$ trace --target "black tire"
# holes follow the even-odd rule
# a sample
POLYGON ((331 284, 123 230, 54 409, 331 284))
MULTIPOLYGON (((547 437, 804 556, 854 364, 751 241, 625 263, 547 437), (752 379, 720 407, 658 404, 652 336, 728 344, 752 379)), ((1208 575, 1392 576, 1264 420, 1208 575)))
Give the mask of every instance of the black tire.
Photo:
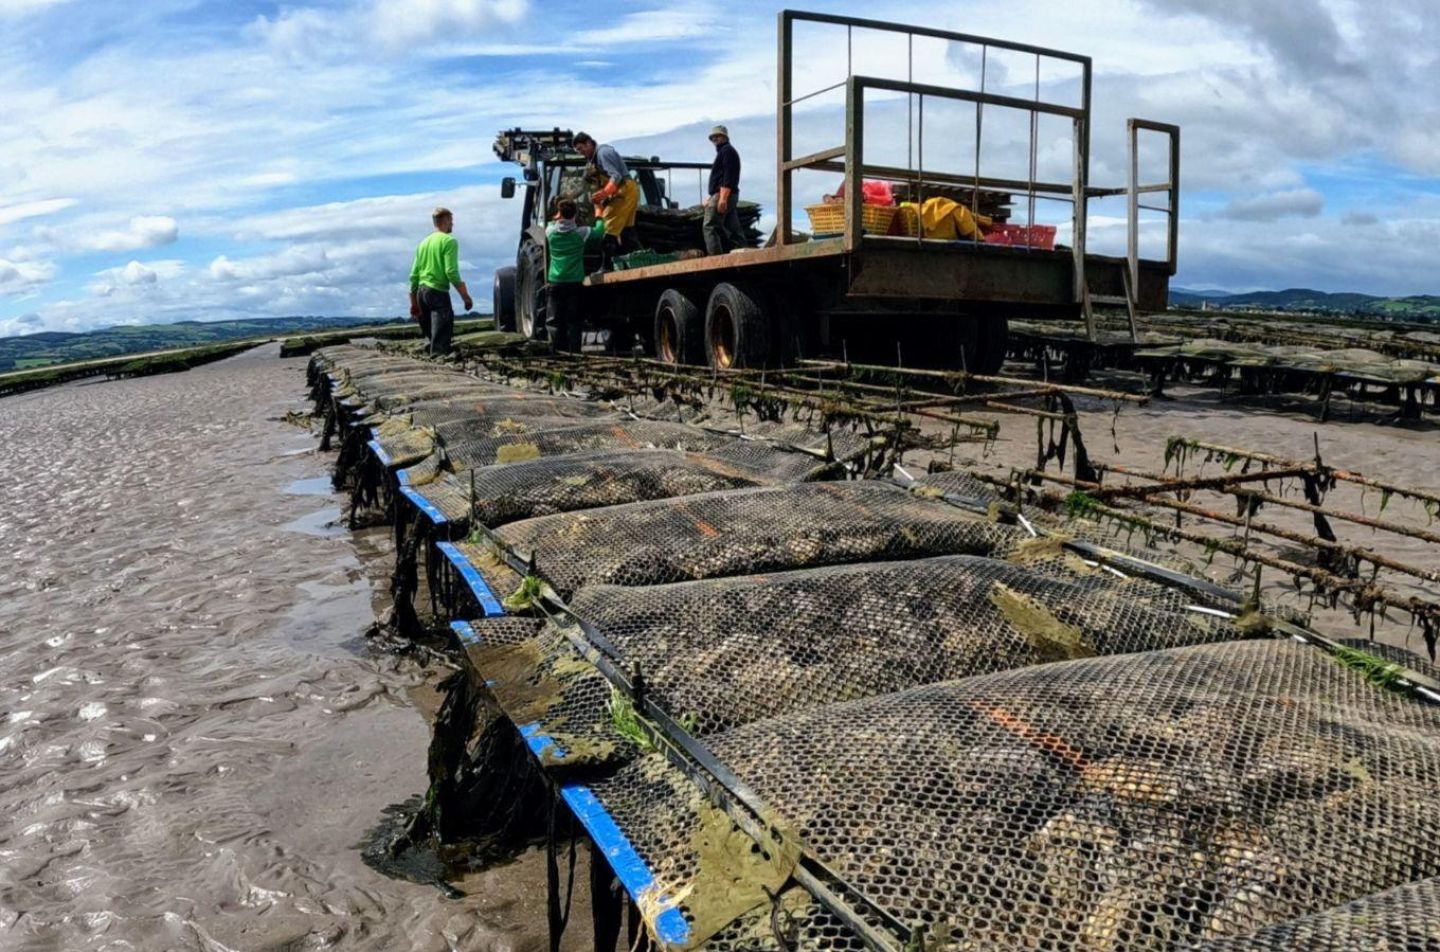
POLYGON ((770 320, 762 298, 735 284, 723 282, 716 285, 708 298, 705 315, 705 354, 710 367, 718 369, 765 367, 770 361, 771 347, 770 320))
POLYGON ((538 340, 546 337, 546 316, 548 301, 545 277, 545 258, 544 249, 534 242, 526 242, 521 248, 517 257, 515 303, 516 331, 532 339, 538 340))
POLYGON ((514 332, 516 326, 515 298, 516 294, 516 269, 513 265, 496 269, 492 284, 492 311, 498 331, 514 332))
POLYGON ((1006 358, 1008 343, 1008 320, 1005 316, 987 315, 971 315, 960 318, 962 325, 956 353, 957 369, 962 368, 971 373, 983 375, 994 375, 1000 371, 1006 358))
POLYGON ((687 293, 672 288, 664 291, 657 302, 654 318, 654 352, 656 359, 667 363, 696 365, 706 363, 705 320, 702 310, 687 293))

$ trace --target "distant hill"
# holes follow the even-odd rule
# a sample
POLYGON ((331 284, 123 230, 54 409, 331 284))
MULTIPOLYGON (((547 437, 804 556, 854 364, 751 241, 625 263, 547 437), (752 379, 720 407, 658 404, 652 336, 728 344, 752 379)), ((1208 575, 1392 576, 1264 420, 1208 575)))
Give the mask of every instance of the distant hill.
POLYGON ((192 321, 158 325, 116 326, 83 333, 47 332, 0 339, 0 373, 86 360, 92 360, 171 348, 220 343, 250 337, 275 336, 343 327, 356 324, 384 324, 384 320, 350 317, 295 316, 291 317, 210 322, 192 321))
POLYGON ((1170 292, 1171 307, 1211 307, 1229 310, 1254 310, 1356 315, 1396 321, 1440 321, 1440 295, 1421 295, 1389 298, 1351 292, 1333 293, 1301 288, 1233 294, 1218 291, 1172 288, 1170 292))

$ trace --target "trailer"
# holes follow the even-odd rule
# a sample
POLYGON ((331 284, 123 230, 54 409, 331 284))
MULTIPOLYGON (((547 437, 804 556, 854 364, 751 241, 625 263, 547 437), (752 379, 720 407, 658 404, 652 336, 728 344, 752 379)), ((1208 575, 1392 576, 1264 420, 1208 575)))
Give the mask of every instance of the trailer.
MULTIPOLYGON (((1178 252, 1179 127, 1137 118, 1127 120, 1127 184, 1102 189, 1090 185, 1091 61, 1088 56, 968 34, 834 15, 783 10, 778 17, 775 230, 763 247, 591 275, 585 279, 586 313, 627 338, 632 332, 658 360, 727 369, 778 366, 821 353, 993 373, 1004 360, 1009 318, 1081 321, 1093 340, 1096 307, 1122 308, 1134 329, 1136 311, 1165 309, 1178 252), (867 228, 866 183, 889 182, 918 205, 938 195, 975 209, 983 196, 1002 193, 1023 210, 1023 225, 1008 229, 1019 241, 927 237, 923 227, 901 236, 867 228), (829 232, 797 231, 798 176, 838 175, 844 224, 829 232), (797 90, 796 29, 833 34, 830 49, 846 50, 843 80, 797 90), (1125 198, 1125 254, 1087 252, 1090 200, 1125 198), (986 150, 986 125, 1018 118, 1029 130, 1025 169, 1016 173, 986 150), (814 104, 843 97, 843 126, 826 147, 796 155, 797 120, 805 118, 807 135, 827 114, 814 104), (947 84, 915 81, 958 50, 980 64, 976 81, 947 84), (867 41, 905 49, 904 61, 893 55, 883 76, 858 74, 854 66, 867 41), (1057 201, 1069 210, 1062 220, 1068 245, 1039 240, 1037 212, 1057 201), (965 169, 957 170, 955 127, 934 120, 959 109, 974 113, 973 136, 964 141, 965 169), (1141 256, 1142 210, 1160 216, 1164 257, 1141 256), (1043 176, 1039 165, 1069 139, 1068 180, 1043 176), (1141 152, 1165 169, 1161 181, 1141 182, 1141 152), (989 85, 992 59, 1010 64, 1000 91, 989 85), (1017 95, 1016 63, 1026 64, 1026 95, 1017 95), (1041 82, 1056 74, 1073 77, 1066 82, 1041 82), (897 130, 904 115, 903 149, 897 130), (932 134, 927 152, 927 109, 932 134)), ((497 276, 497 315, 504 280, 513 285, 519 329, 539 337, 532 316, 543 308, 544 198, 559 192, 528 165, 524 226, 515 273, 497 276)), ((647 205, 671 202, 658 173, 705 167, 700 163, 669 163, 657 157, 631 165, 647 205)), ((544 166, 556 185, 568 167, 558 129, 544 166)))

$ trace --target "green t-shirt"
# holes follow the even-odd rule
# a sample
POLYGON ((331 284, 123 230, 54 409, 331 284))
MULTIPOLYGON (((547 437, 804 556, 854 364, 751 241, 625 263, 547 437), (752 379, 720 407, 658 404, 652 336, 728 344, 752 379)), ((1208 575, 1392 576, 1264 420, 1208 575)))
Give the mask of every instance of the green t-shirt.
POLYGON ((587 242, 604 238, 604 223, 598 220, 589 228, 572 225, 562 222, 551 222, 546 231, 549 254, 547 281, 551 284, 571 284, 581 282, 584 278, 584 252, 587 242))
POLYGON ((410 287, 413 292, 421 285, 440 291, 448 291, 452 285, 458 285, 461 281, 458 265, 458 241, 450 234, 436 231, 425 238, 417 247, 410 277, 410 287))

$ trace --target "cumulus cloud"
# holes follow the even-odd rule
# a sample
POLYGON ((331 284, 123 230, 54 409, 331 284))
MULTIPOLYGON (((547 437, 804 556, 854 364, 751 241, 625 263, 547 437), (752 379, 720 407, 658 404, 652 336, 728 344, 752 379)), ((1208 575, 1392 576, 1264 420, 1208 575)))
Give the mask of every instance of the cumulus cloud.
POLYGON ((1314 189, 1302 188, 1274 192, 1232 200, 1224 209, 1224 217, 1242 221, 1270 222, 1285 218, 1313 218, 1320 215, 1324 206, 1324 196, 1314 189))
POLYGON ((370 11, 373 37, 395 48, 440 37, 452 38, 458 35, 475 34, 494 26, 518 22, 530 10, 528 0, 412 0, 403 4, 392 0, 375 0, 370 11))
POLYGON ((10 296, 25 294, 52 280, 59 271, 54 262, 25 260, 8 260, 0 257, 0 295, 10 296))
POLYGON ((127 228, 91 232, 78 228, 60 228, 48 227, 35 230, 37 238, 57 245, 77 250, 112 252, 134 251, 173 244, 179 238, 179 228, 175 219, 167 216, 135 216, 130 219, 127 228))

